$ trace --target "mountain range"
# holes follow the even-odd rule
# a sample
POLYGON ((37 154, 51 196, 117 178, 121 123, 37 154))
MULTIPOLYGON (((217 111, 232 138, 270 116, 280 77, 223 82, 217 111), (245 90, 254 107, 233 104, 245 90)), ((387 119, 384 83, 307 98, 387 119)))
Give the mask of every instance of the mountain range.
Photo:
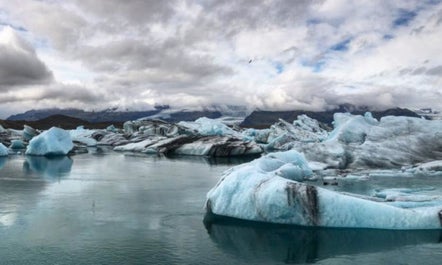
MULTIPOLYGON (((122 123, 129 120, 134 120, 142 118, 153 119, 161 119, 169 122, 192 121, 202 117, 207 117, 213 119, 223 117, 238 117, 245 120, 239 126, 247 128, 267 128, 271 125, 277 122, 279 118, 283 119, 290 123, 297 118, 298 115, 304 114, 318 121, 331 127, 333 119, 333 114, 337 112, 348 112, 354 114, 363 114, 371 109, 367 107, 359 107, 349 104, 342 104, 338 108, 326 111, 307 111, 301 110, 277 111, 255 110, 250 113, 246 107, 238 106, 215 106, 195 108, 175 109, 167 105, 156 106, 153 110, 141 111, 119 111, 115 108, 98 111, 86 111, 78 109, 50 109, 30 110, 23 113, 10 116, 5 121, 1 121, 0 124, 6 127, 13 128, 22 128, 22 124, 27 124, 35 128, 45 129, 51 126, 59 126, 68 129, 72 129, 79 125, 84 125, 89 128, 102 128, 112 124, 121 127, 122 123)), ((399 116, 421 117, 410 109, 394 108, 381 111, 371 110, 374 117, 378 119, 386 115, 399 116)))

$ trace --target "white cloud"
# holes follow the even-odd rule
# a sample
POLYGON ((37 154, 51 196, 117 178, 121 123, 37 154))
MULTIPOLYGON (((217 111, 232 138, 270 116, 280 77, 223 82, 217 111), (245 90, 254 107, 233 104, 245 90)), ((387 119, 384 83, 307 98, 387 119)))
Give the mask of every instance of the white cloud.
MULTIPOLYGON (((140 108, 154 104, 193 105, 220 103, 247 104, 253 107, 276 109, 301 108, 315 110, 329 108, 345 102, 383 107, 433 107, 442 109, 441 90, 442 3, 415 0, 403 1, 362 0, 358 2, 347 0, 303 1, 276 0, 204 1, 183 0, 165 1, 119 1, 115 0, 57 1, 27 1, 23 2, 0 0, 0 28, 10 25, 14 34, 26 39, 31 44, 20 44, 30 63, 23 67, 13 68, 20 60, 14 55, 14 63, 2 68, 28 77, 31 72, 28 66, 39 66, 40 76, 31 82, 24 79, 4 79, 2 90, 9 92, 0 98, 5 106, 24 110, 38 106, 71 106, 73 101, 78 106, 134 106, 140 108)), ((0 47, 13 47, 9 44, 0 43, 0 47)))

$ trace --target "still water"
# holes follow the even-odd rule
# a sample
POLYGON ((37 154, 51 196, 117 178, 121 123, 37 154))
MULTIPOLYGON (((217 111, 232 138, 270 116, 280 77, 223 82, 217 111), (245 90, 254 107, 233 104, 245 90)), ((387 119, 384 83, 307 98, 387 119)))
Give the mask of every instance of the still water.
POLYGON ((228 220, 207 226, 203 225, 205 195, 209 189, 215 185, 223 171, 246 160, 218 160, 194 157, 167 158, 154 156, 133 156, 101 149, 91 149, 88 154, 52 159, 38 157, 12 156, 0 160, 0 264, 291 264, 317 263, 323 264, 442 264, 442 231, 397 231, 338 229, 308 229, 284 226, 273 226, 228 220))

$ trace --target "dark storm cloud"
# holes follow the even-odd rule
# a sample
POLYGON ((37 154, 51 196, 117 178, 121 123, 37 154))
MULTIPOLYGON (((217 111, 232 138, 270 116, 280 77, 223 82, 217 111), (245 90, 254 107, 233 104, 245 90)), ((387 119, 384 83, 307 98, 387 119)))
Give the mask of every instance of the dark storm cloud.
POLYGON ((6 29, 2 34, 7 34, 8 42, 0 43, 0 90, 8 90, 12 87, 16 86, 29 85, 48 83, 53 79, 52 74, 47 67, 37 56, 33 48, 27 43, 15 34, 12 29, 6 29))
POLYGON ((442 76, 442 65, 429 69, 428 70, 426 73, 428 75, 442 76))

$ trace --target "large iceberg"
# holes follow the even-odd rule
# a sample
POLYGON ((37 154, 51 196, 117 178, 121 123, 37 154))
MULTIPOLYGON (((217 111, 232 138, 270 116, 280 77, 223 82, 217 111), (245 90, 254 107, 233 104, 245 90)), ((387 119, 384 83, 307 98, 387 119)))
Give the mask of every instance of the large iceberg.
POLYGON ((122 145, 114 148, 115 151, 131 151, 155 154, 160 153, 164 154, 187 155, 212 156, 222 157, 231 156, 254 155, 261 154, 263 149, 253 142, 247 142, 237 139, 229 137, 213 136, 193 136, 181 135, 173 138, 161 137, 152 137, 139 142, 122 145))
POLYGON ((272 153, 248 163, 233 168, 225 172, 222 178, 212 190, 207 194, 206 210, 211 214, 255 221, 306 226, 366 228, 389 229, 440 229, 442 225, 442 204, 425 207, 403 208, 389 204, 379 199, 366 196, 354 195, 350 193, 342 193, 299 182, 311 178, 312 172, 303 155, 291 149, 291 151, 272 153))
POLYGON ((276 123, 272 125, 269 129, 263 129, 259 130, 255 129, 248 129, 243 132, 245 139, 252 139, 257 142, 264 144, 265 148, 270 151, 277 150, 290 150, 296 142, 302 143, 319 142, 323 141, 328 137, 328 133, 319 122, 305 115, 299 115, 295 121, 291 124, 281 119, 276 123))
POLYGON ((364 116, 339 113, 334 114, 334 129, 330 134, 328 138, 321 142, 308 143, 300 142, 293 142, 292 148, 305 154, 306 158, 310 161, 314 161, 324 163, 333 168, 399 168, 403 166, 432 161, 442 158, 442 121, 418 119, 420 118, 386 116, 377 121, 368 113, 364 116))
POLYGON ((27 148, 26 153, 28 155, 54 156, 61 155, 66 155, 74 148, 73 143, 69 132, 62 129, 55 127, 53 127, 48 130, 31 139, 27 148))

